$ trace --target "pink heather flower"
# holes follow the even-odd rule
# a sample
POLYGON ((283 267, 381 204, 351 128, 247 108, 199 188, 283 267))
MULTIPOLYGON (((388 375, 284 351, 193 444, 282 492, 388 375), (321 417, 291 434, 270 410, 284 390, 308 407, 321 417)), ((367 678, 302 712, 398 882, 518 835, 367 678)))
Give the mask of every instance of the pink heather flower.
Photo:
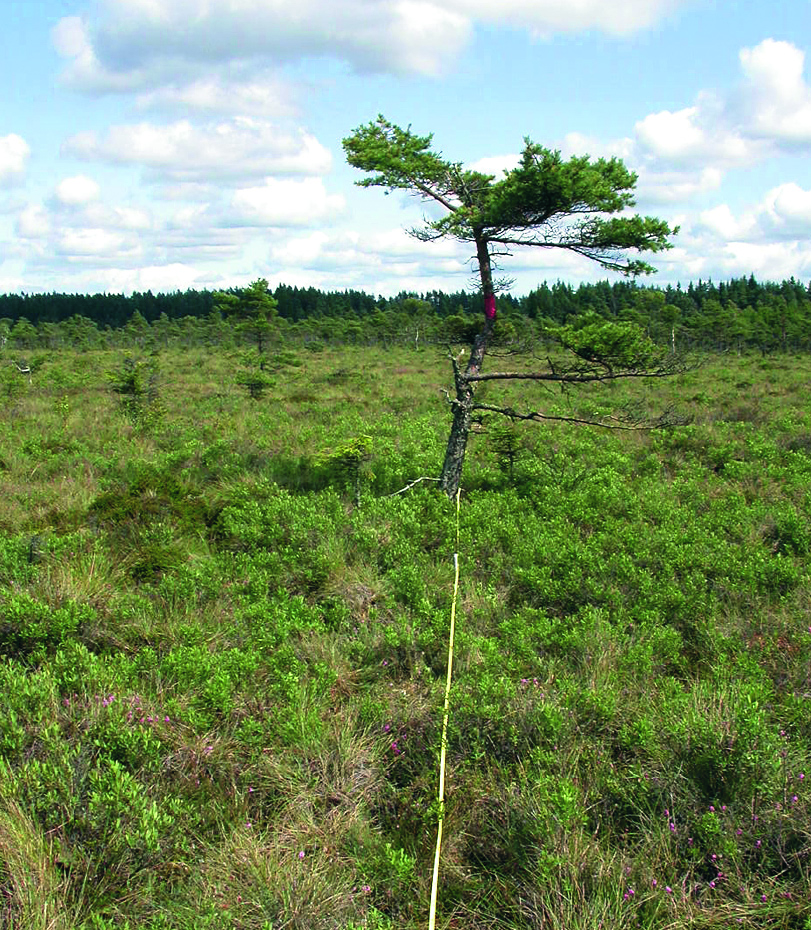
POLYGON ((755 844, 756 848, 760 848, 761 846, 761 840, 758 839, 755 844))
POLYGON ((805 776, 805 774, 804 773, 800 773, 798 777, 800 781, 801 780, 804 780, 805 776))
POLYGON ((652 887, 657 887, 657 880, 654 878, 652 881, 652 887))
POLYGON ((741 828, 738 828, 736 831, 736 835, 740 836, 742 833, 743 832, 741 828))
POLYGON ((298 853, 298 858, 301 860, 305 858, 305 853, 303 850, 298 853))
POLYGON ((762 894, 764 895, 761 895, 761 900, 762 902, 766 902, 767 901, 767 897, 766 894, 762 894))
POLYGON ((362 885, 361 889, 364 894, 367 894, 371 892, 371 886, 367 884, 363 884, 365 885, 362 885))
POLYGON ((798 797, 796 794, 792 796, 792 803, 796 803, 798 801, 798 797))
POLYGON ((673 894, 672 889, 670 886, 666 886, 665 889, 666 893, 669 894, 673 894))
POLYGON ((164 719, 164 723, 168 724, 170 723, 170 719, 169 716, 165 716, 164 719))
POLYGON ((248 793, 253 793, 254 788, 249 786, 248 789, 248 793))
POLYGON ((716 811, 715 810, 714 806, 712 805, 709 806, 709 811, 712 812, 716 811))
POLYGON ((711 888, 715 888, 716 886, 716 884, 714 880, 713 880, 709 882, 709 887, 711 888))

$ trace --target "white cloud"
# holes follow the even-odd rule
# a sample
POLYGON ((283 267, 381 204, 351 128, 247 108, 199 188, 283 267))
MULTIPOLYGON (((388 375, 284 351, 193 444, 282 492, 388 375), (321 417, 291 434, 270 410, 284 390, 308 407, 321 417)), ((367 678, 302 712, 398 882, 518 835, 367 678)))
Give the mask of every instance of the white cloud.
POLYGON ((234 193, 231 203, 231 208, 224 221, 228 225, 263 226, 267 227, 306 226, 318 221, 328 220, 343 210, 345 205, 344 196, 328 194, 322 180, 318 178, 305 178, 301 180, 267 178, 262 186, 239 189, 234 193))
POLYGON ((791 43, 766 39, 755 47, 742 49, 739 57, 746 81, 737 105, 752 133, 786 143, 811 142, 811 89, 803 77, 805 53, 791 43))
POLYGON ((607 158, 617 157, 623 159, 628 159, 634 156, 635 144, 632 138, 627 137, 606 141, 577 132, 570 132, 564 136, 563 142, 560 148, 563 157, 568 158, 575 155, 581 156, 588 155, 594 158, 602 157, 607 158))
POLYGON ((57 238, 56 246, 59 253, 70 258, 86 257, 97 258, 114 255, 121 252, 125 246, 125 238, 121 235, 101 228, 85 228, 81 229, 63 229, 57 238))
POLYGON ((466 166, 471 170, 494 176, 496 180, 500 180, 506 171, 509 171, 517 167, 520 163, 520 154, 508 154, 506 155, 489 156, 480 159, 466 166))
POLYGON ((246 73, 234 76, 211 74, 204 75, 185 84, 174 81, 138 95, 135 103, 139 109, 160 109, 222 113, 271 117, 288 117, 299 111, 294 101, 297 93, 290 84, 282 81, 265 69, 254 73, 246 73))
POLYGON ((759 154, 757 144, 744 137, 738 127, 727 125, 720 117, 721 102, 712 94, 700 94, 696 105, 674 112, 666 111, 650 114, 635 125, 635 132, 641 151, 671 164, 681 165, 709 161, 724 165, 731 165, 751 163, 759 154))
POLYGON ((811 243, 811 190, 805 190, 794 182, 789 182, 770 189, 759 202, 743 210, 739 216, 735 215, 727 204, 721 204, 700 214, 697 228, 707 230, 716 237, 727 242, 766 243, 773 245, 793 241, 799 244, 805 241, 811 243))
POLYGON ((596 30, 615 35, 627 35, 648 28, 685 3, 680 0, 615 0, 610 4, 600 0, 577 0, 564 4, 557 0, 451 0, 448 5, 483 21, 508 24, 523 28, 528 28, 543 36, 558 32, 570 32, 584 30, 596 30))
POLYGON ((32 204, 24 208, 18 216, 15 227, 18 236, 25 239, 39 239, 47 236, 51 228, 50 220, 47 213, 42 206, 32 204))
POLYGON ((722 204, 700 213, 699 224, 707 229, 720 239, 728 241, 740 241, 751 237, 757 230, 757 222, 753 213, 746 213, 740 219, 736 218, 727 204, 722 204))
POLYGON ((771 243, 731 242, 724 246, 716 262, 720 272, 719 277, 743 276, 752 273, 759 279, 772 281, 784 279, 794 276, 806 276, 811 270, 811 248, 808 244, 796 242, 786 243, 771 243))
POLYGON ((63 179, 57 186, 55 190, 55 197, 58 202, 67 206, 75 206, 87 204, 98 199, 100 192, 99 185, 92 179, 84 175, 80 175, 63 179))
POLYGON ((23 176, 30 153, 30 148, 24 139, 15 133, 0 137, 0 185, 4 185, 18 180, 23 176))
POLYGON ((803 189, 794 182, 789 182, 772 189, 764 197, 761 209, 765 224, 772 234, 782 237, 811 239, 811 191, 803 189))
POLYGON ((718 189, 723 182, 723 172, 716 167, 711 166, 690 171, 658 171, 645 167, 640 169, 637 191, 637 201, 655 204, 669 204, 682 203, 697 195, 718 189))
POLYGON ((273 123, 247 117, 236 117, 232 119, 197 127, 187 120, 162 125, 146 122, 111 127, 102 140, 93 131, 80 133, 67 140, 63 147, 65 152, 84 159, 143 166, 153 177, 192 181, 215 178, 223 179, 274 174, 293 174, 316 175, 328 172, 331 165, 331 154, 315 137, 302 130, 295 132, 280 131, 273 123))
POLYGON ((298 0, 295 4, 262 0, 99 0, 91 21, 74 16, 61 20, 52 33, 56 50, 68 60, 64 80, 89 91, 116 91, 155 87, 168 65, 194 70, 198 78, 223 61, 263 59, 278 64, 319 56, 342 60, 361 71, 433 74, 449 69, 478 24, 518 28, 536 35, 594 29, 616 35, 629 34, 651 26, 688 0, 575 0, 564 5, 557 0, 316 0, 298 0))

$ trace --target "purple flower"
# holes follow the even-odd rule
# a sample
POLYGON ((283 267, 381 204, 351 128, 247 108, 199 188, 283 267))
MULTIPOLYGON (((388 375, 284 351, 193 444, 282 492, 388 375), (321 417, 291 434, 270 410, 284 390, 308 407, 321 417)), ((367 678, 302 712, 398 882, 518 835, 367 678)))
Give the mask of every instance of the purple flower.
POLYGON ((665 889, 666 893, 668 894, 672 894, 672 889, 670 886, 666 886, 665 889))
POLYGON ((299 852, 298 855, 299 860, 301 860, 305 858, 305 853, 303 850, 299 852))

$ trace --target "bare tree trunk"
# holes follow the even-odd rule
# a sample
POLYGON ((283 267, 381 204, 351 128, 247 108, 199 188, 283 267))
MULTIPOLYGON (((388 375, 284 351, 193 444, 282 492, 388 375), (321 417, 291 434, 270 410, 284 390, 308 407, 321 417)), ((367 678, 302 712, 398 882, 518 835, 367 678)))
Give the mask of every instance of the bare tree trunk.
POLYGON ((469 380, 469 376, 479 374, 494 330, 496 315, 490 256, 486 240, 476 237, 477 253, 484 300, 485 320, 483 329, 476 337, 464 374, 454 361, 455 397, 453 404, 453 419, 439 483, 442 490, 452 499, 456 496, 461 480, 467 443, 469 435, 476 383, 469 380))

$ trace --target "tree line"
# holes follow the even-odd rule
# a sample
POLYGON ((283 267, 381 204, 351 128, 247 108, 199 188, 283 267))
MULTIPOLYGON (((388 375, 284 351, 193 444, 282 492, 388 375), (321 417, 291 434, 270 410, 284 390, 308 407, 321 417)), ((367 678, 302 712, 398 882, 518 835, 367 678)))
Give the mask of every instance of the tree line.
MULTIPOLYGON (((524 296, 498 295, 497 302, 500 321, 516 329, 569 322, 590 313, 607 319, 639 323, 654 341, 684 349, 790 351, 811 350, 811 287, 793 278, 780 282, 760 282, 752 275, 718 283, 707 281, 659 288, 627 280, 572 284, 545 282, 524 296)), ((137 345, 146 343, 199 345, 235 339, 227 319, 217 309, 217 291, 189 290, 170 293, 96 294, 0 294, 0 344, 23 349, 70 346, 137 345)), ((328 291, 279 285, 272 292, 284 336, 294 342, 378 344, 452 341, 481 314, 481 294, 473 291, 413 293, 404 291, 392 298, 377 297, 358 290, 328 291)))

